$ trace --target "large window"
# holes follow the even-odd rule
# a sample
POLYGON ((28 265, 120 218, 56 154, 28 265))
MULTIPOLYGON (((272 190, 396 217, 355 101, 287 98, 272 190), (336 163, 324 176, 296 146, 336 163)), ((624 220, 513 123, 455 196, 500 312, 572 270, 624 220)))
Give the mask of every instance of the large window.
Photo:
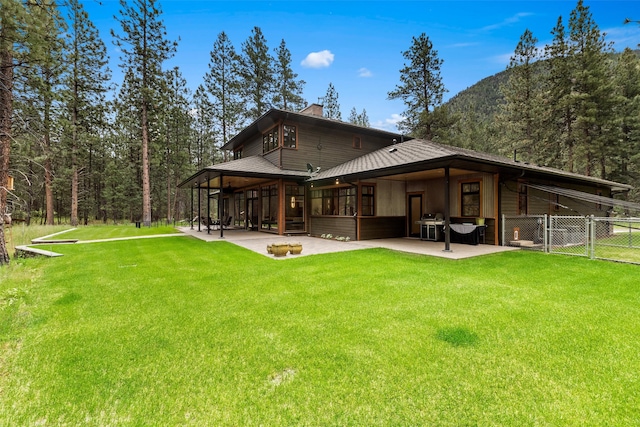
POLYGON ((239 148, 234 150, 233 153, 233 159, 236 160, 241 159, 243 156, 243 147, 241 147, 239 148))
POLYGON ((245 196, 244 192, 236 192, 234 195, 234 216, 233 220, 235 226, 244 228, 246 215, 245 208, 245 196))
POLYGON ((465 182, 461 183, 461 215, 464 217, 480 217, 481 207, 481 202, 480 181, 475 182, 465 182))
POLYGON ((268 132, 263 135, 263 153, 265 153, 275 149, 279 146, 279 133, 278 131, 279 127, 275 127, 268 132))
POLYGON ((362 196, 362 209, 359 215, 366 216, 375 216, 375 186, 371 185, 363 185, 361 188, 362 193, 361 198, 362 196))
POLYGON ((267 230, 278 230, 278 189, 276 184, 261 188, 262 214, 261 228, 267 230))
POLYGON ((312 193, 312 213, 315 215, 325 215, 350 216, 356 214, 356 201, 357 187, 343 187, 334 189, 314 190, 312 193))
POLYGON ((283 146, 287 148, 297 148, 297 138, 296 127, 291 125, 283 125, 283 146))

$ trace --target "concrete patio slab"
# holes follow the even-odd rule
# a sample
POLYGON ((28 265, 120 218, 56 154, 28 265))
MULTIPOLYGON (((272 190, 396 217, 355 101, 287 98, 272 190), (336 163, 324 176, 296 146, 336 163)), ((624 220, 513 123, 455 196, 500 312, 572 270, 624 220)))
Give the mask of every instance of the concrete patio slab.
POLYGON ((506 251, 519 250, 519 248, 488 245, 478 245, 450 244, 451 251, 444 252, 445 246, 444 242, 423 241, 417 238, 398 238, 343 242, 304 235, 282 236, 262 232, 230 229, 224 230, 222 239, 219 230, 212 230, 209 234, 205 228, 201 231, 187 227, 177 227, 181 232, 199 239, 210 242, 227 241, 255 252, 279 260, 290 259, 304 256, 346 251, 376 248, 383 248, 410 253, 433 256, 450 259, 461 259, 506 251), (303 249, 301 255, 288 255, 284 257, 275 257, 267 253, 267 245, 280 242, 302 243, 303 249))

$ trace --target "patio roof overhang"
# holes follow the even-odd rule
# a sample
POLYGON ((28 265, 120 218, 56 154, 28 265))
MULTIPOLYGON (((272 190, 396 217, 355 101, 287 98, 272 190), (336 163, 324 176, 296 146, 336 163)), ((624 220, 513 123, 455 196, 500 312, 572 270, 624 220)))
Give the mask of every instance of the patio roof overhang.
POLYGON ((202 169, 180 183, 177 187, 184 188, 218 189, 222 186, 226 189, 231 189, 242 188, 258 185, 279 179, 285 179, 300 182, 309 177, 308 171, 294 171, 281 169, 260 156, 253 156, 229 162, 223 163, 210 166, 202 169))
POLYGON ((321 185, 338 180, 342 182, 354 182, 358 180, 378 178, 410 180, 444 176, 444 169, 448 167, 452 176, 463 174, 480 172, 491 173, 500 173, 501 176, 514 179, 523 178, 560 181, 593 186, 610 189, 615 192, 628 192, 632 187, 628 185, 593 177, 589 177, 552 168, 515 161, 503 157, 455 147, 441 145, 430 141, 416 139, 386 147, 311 176, 308 181, 321 185))

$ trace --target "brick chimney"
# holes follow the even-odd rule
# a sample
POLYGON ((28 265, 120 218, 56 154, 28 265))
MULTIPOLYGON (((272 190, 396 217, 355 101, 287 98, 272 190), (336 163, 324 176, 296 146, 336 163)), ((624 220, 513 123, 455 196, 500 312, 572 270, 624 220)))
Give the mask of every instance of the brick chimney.
POLYGON ((300 113, 303 114, 314 116, 323 117, 323 106, 319 104, 313 103, 301 110, 300 113))

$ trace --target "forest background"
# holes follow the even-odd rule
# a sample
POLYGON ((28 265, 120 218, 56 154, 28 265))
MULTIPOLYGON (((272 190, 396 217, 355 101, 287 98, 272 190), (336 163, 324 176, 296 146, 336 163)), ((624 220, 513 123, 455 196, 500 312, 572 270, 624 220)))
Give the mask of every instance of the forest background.
MULTIPOLYGON (((233 153, 222 152, 219 148, 242 128, 272 108, 298 111, 309 102, 301 97, 305 83, 293 70, 285 39, 273 48, 256 25, 241 46, 234 46, 224 31, 218 34, 211 49, 208 71, 193 92, 178 67, 167 69, 165 65, 179 47, 178 41, 168 39, 159 3, 154 0, 123 1, 112 36, 118 48, 123 81, 113 87, 105 43, 80 2, 2 0, 0 16, 0 212, 11 214, 11 219, 49 224, 103 222, 177 220, 186 218, 190 195, 180 191, 176 184, 200 168, 233 158, 233 153)), ((398 65, 400 83, 389 91, 389 99, 402 99, 406 108, 398 128, 409 136, 430 138, 438 142, 506 156, 640 187, 640 61, 637 50, 615 51, 581 0, 569 16, 550 24, 553 40, 541 49, 531 31, 523 32, 505 72, 491 76, 443 103, 444 92, 437 49, 426 34, 417 35, 404 53, 405 63, 398 65)), ((330 83, 323 98, 327 118, 342 119, 338 89, 330 83)), ((370 126, 366 111, 353 108, 346 120, 361 126, 370 126)), ((629 199, 639 201, 638 190, 629 193, 629 199)), ((0 214, 0 232, 6 217, 0 214)))

